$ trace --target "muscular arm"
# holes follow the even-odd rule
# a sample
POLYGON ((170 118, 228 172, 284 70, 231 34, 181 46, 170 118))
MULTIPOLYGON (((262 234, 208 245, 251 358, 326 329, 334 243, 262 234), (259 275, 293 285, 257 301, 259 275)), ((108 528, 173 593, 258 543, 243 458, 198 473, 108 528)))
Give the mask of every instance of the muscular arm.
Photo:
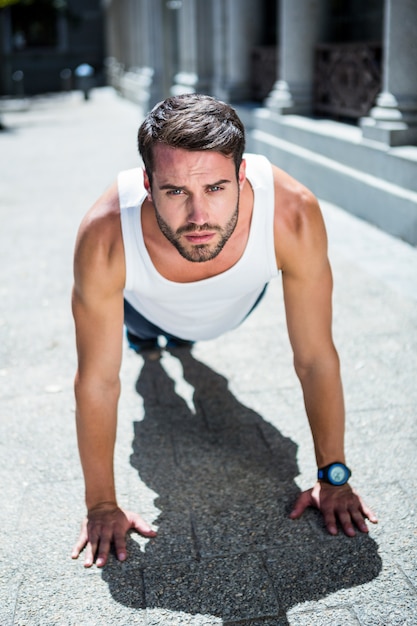
POLYGON ((105 252, 98 254, 89 244, 87 235, 77 249, 75 272, 75 283, 73 293, 73 311, 76 327, 78 366, 75 382, 77 432, 80 456, 86 484, 86 504, 89 509, 103 502, 116 502, 113 471, 113 453, 115 438, 117 415, 117 406, 120 388, 119 373, 121 358, 123 311, 122 291, 110 279, 106 282, 105 278, 109 263, 105 252))
POLYGON ((74 283, 72 303, 76 330, 78 365, 75 381, 77 439, 85 483, 85 494, 88 513, 72 555, 75 559, 86 544, 85 566, 91 566, 97 556, 97 565, 102 566, 106 562, 111 542, 115 543, 117 555, 121 559, 126 558, 125 536, 128 529, 133 527, 143 534, 154 535, 153 531, 135 514, 122 511, 117 505, 113 466, 113 459, 117 421, 117 408, 120 390, 119 372, 122 354, 124 258, 119 219, 114 190, 107 193, 86 217, 81 226, 76 246, 74 266, 74 283))
POLYGON ((330 267, 327 257, 327 247, 326 236, 319 209, 314 198, 301 198, 301 205, 297 219, 297 230, 293 235, 294 252, 288 250, 282 268, 285 307, 290 341, 293 349, 295 369, 302 386, 306 410, 313 436, 317 463, 320 467, 336 460, 344 462, 344 403, 338 356, 333 342, 331 330, 332 310, 331 298, 332 290, 332 279, 330 267))
MULTIPOLYGON (((302 386, 305 406, 313 438, 317 465, 321 467, 336 461, 345 462, 344 443, 345 418, 343 392, 338 355, 332 339, 332 276, 327 254, 327 239, 324 225, 318 203, 310 192, 276 172, 279 185, 283 184, 287 194, 287 204, 278 206, 275 225, 277 262, 282 271, 285 305, 289 337, 293 349, 295 370, 302 386)), ((308 505, 317 506, 323 514, 328 531, 334 535, 337 531, 337 519, 341 524, 347 535, 355 534, 353 523, 363 532, 368 531, 363 517, 376 521, 375 517, 348 485, 341 487, 334 487, 325 483, 317 483, 313 489, 302 494, 293 511, 292 517, 299 517, 308 505)))

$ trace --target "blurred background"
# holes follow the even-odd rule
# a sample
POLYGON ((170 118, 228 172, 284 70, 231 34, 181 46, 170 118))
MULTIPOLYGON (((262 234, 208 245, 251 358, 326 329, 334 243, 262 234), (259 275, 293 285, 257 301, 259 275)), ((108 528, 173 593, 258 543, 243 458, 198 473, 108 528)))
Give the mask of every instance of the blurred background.
POLYGON ((210 94, 233 104, 247 126, 248 150, 262 153, 307 185, 319 197, 334 203, 411 244, 417 245, 417 0, 0 0, 0 111, 39 94, 81 90, 88 101, 93 89, 111 85, 121 96, 135 102, 143 114, 157 102, 173 93, 198 92, 210 94))

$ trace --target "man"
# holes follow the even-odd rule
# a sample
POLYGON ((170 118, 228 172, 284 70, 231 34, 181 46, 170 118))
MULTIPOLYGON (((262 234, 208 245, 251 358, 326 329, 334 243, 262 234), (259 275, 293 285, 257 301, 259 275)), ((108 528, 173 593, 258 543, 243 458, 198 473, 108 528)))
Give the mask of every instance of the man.
POLYGON ((331 305, 332 277, 328 259, 325 228, 317 201, 301 184, 257 154, 243 157, 245 142, 244 129, 233 108, 210 97, 193 94, 170 98, 156 106, 139 128, 139 148, 145 171, 133 170, 120 174, 117 182, 98 200, 81 223, 75 251, 73 303, 79 361, 75 384, 78 443, 86 489, 87 516, 72 555, 75 559, 86 546, 85 566, 104 566, 112 542, 119 560, 126 559, 126 532, 132 528, 148 538, 156 534, 137 514, 120 509, 116 498, 113 468, 123 329, 125 323, 130 345, 137 352, 158 346, 158 338, 165 337, 170 346, 216 337, 240 324, 261 299, 266 284, 281 271, 289 336, 294 353, 295 370, 301 382, 319 470, 318 480, 313 488, 301 494, 290 516, 297 519, 309 505, 321 509, 328 532, 336 535, 338 522, 349 537, 358 529, 367 533, 366 518, 375 523, 376 518, 349 485, 344 453, 344 407, 338 357, 331 334, 331 305))

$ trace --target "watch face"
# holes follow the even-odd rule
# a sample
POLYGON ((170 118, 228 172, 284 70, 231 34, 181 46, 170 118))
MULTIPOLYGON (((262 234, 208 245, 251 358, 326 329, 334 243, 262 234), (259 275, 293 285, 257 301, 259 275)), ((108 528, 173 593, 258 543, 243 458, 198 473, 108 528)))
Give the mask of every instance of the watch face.
POLYGON ((328 477, 330 481, 334 484, 343 484, 348 478, 346 469, 341 465, 336 464, 330 468, 328 473, 328 477))

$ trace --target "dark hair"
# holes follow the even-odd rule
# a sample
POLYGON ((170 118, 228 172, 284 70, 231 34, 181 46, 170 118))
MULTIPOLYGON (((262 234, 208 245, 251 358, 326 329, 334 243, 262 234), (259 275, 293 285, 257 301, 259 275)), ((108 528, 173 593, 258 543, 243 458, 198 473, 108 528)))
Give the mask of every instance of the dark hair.
POLYGON ((237 175, 240 167, 245 146, 245 132, 243 124, 234 109, 225 103, 207 95, 197 94, 185 94, 177 96, 170 97, 156 105, 147 116, 139 128, 138 137, 138 148, 150 181, 154 167, 153 149, 156 144, 160 143, 171 147, 194 151, 212 150, 233 158, 237 175))

